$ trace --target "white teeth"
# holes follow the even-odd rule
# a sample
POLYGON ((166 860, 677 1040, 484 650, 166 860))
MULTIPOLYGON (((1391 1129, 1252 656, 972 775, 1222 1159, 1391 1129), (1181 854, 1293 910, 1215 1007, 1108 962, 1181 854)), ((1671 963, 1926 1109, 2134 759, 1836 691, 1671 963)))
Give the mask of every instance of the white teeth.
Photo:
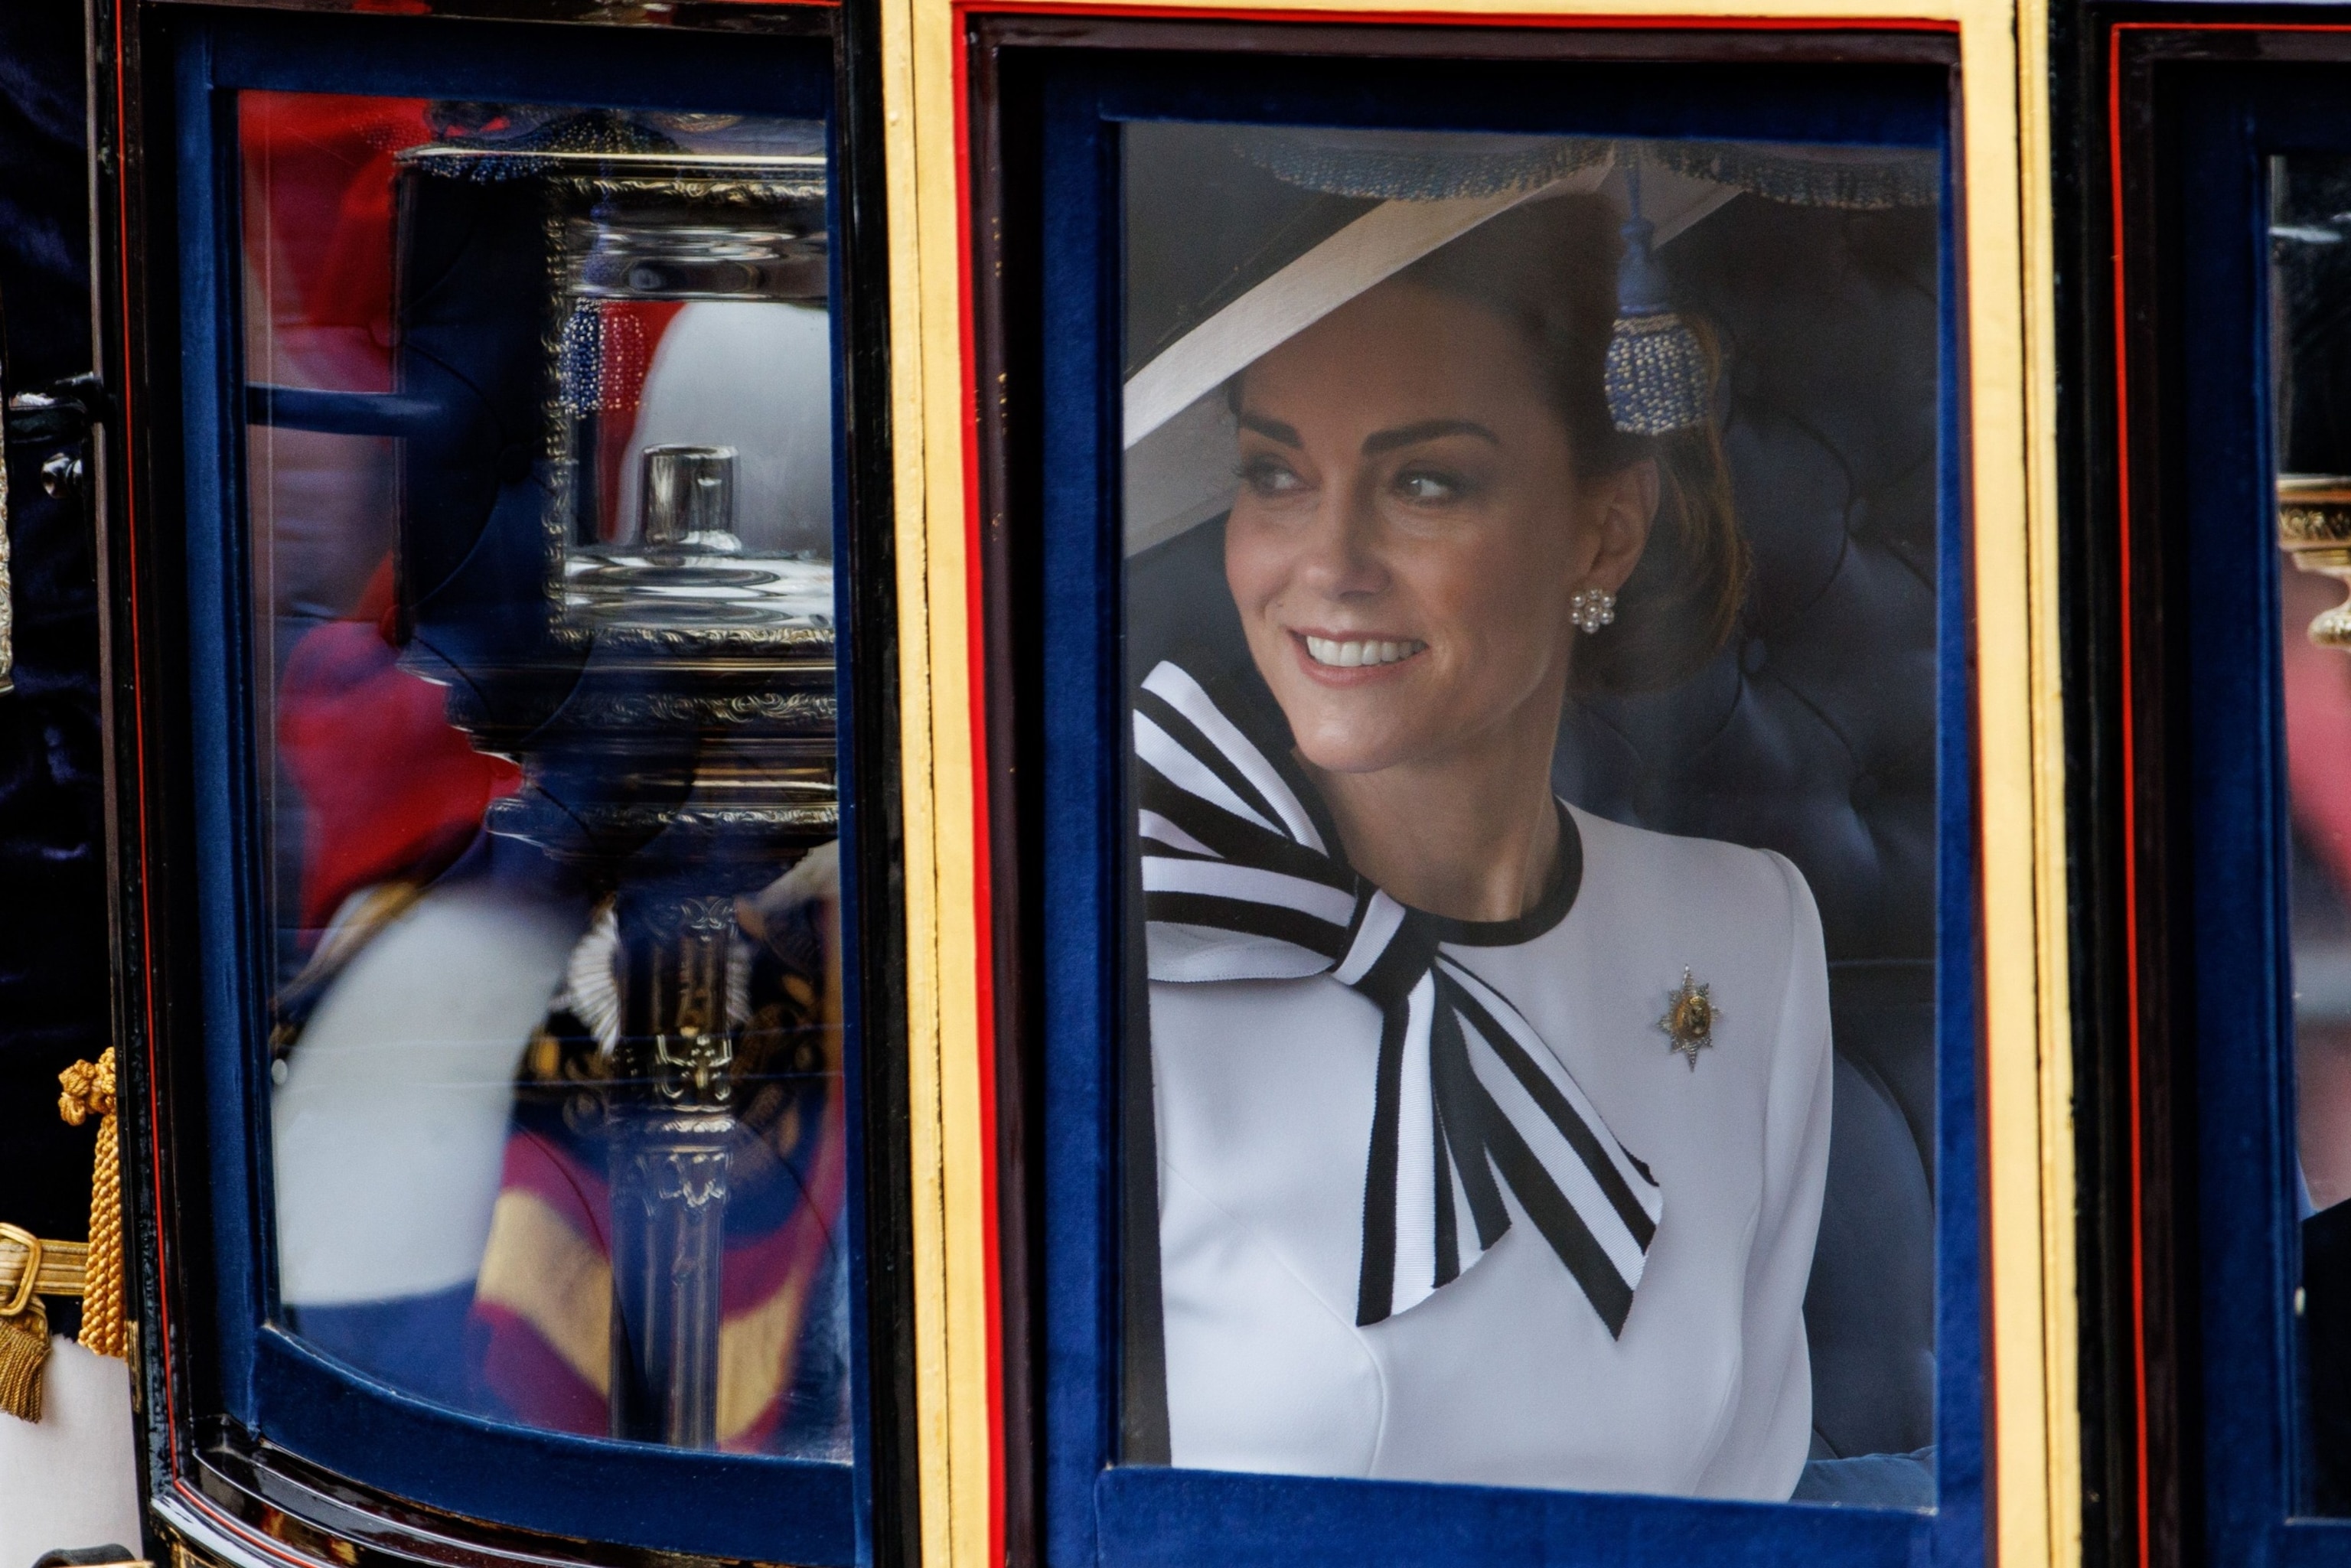
POLYGON ((1408 658, 1426 649, 1426 643, 1414 640, 1395 641, 1378 640, 1340 641, 1308 635, 1304 639, 1310 656, 1317 663, 1330 667, 1347 668, 1384 664, 1408 658))

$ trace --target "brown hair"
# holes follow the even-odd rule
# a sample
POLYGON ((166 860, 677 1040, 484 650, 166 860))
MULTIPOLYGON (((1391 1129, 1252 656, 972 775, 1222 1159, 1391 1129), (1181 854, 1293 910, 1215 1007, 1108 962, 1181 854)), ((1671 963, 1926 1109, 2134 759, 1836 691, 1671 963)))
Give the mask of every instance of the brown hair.
MULTIPOLYGON (((1614 695, 1667 687, 1690 676, 1718 652, 1732 632, 1746 590, 1750 559, 1736 515, 1719 435, 1711 423, 1655 437, 1619 431, 1604 390, 1606 355, 1616 314, 1616 272, 1622 246, 1613 206, 1591 194, 1540 200, 1506 212, 1442 247, 1400 274, 1401 279, 1477 303, 1518 328, 1566 425, 1572 455, 1586 477, 1610 475, 1647 458, 1657 462, 1659 504, 1643 555, 1618 594, 1614 623, 1581 640, 1572 666, 1572 686, 1578 695, 1614 695)), ((1712 331, 1686 317, 1712 363, 1717 358, 1712 331)))

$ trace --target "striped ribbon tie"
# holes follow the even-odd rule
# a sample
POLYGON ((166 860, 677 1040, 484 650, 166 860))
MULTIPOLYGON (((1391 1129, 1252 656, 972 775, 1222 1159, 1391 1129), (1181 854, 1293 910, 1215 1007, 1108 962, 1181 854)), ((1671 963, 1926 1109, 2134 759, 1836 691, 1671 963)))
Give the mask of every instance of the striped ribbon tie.
POLYGON ((1371 1000, 1381 1011, 1372 1136, 1366 1162, 1357 1322, 1368 1326, 1416 1305, 1473 1267, 1512 1225, 1511 1198, 1577 1281, 1613 1335, 1621 1333, 1663 1206, 1656 1178, 1608 1131, 1596 1110, 1517 1008, 1445 951, 1437 919, 1405 906, 1355 875, 1307 805, 1311 789, 1285 758, 1259 747, 1202 684, 1175 662, 1161 662, 1143 683, 1134 716, 1143 882, 1152 980, 1181 982, 1331 977, 1371 1000))

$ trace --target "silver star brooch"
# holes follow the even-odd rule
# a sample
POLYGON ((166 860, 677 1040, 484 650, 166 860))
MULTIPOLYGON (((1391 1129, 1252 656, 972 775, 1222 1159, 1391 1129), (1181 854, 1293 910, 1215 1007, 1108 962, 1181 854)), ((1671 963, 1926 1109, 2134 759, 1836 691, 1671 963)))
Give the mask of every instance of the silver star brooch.
POLYGON ((1668 1036, 1673 1051, 1686 1057, 1693 1072, 1696 1067, 1698 1051, 1713 1047, 1713 1030, 1723 1016, 1710 998, 1710 985, 1695 981, 1690 968, 1685 967, 1679 987, 1668 994, 1667 1010, 1656 1026, 1668 1036))

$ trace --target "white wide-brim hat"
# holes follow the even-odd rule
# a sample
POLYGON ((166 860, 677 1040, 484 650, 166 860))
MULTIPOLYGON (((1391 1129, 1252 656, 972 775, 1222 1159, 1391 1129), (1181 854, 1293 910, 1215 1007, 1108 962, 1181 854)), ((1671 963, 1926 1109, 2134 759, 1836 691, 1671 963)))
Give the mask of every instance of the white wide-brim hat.
MULTIPOLYGON (((1228 233, 1217 243, 1249 255, 1251 270, 1217 288, 1217 302, 1127 374, 1123 398, 1124 551, 1133 556, 1219 515, 1231 506, 1236 429, 1223 392, 1230 377, 1342 306, 1484 223, 1525 204, 1567 195, 1602 193, 1623 214, 1629 210, 1627 175, 1637 166, 1641 213, 1654 226, 1653 246, 1663 248, 1744 193, 1798 204, 1865 208, 1930 205, 1940 193, 1940 160, 1932 149, 1545 138, 1497 134, 1228 126, 1219 129, 1227 151, 1301 193, 1295 206, 1266 217, 1264 244, 1236 246, 1228 233)), ((1198 213, 1130 210, 1129 246, 1186 244, 1198 213)), ((1153 127, 1129 128, 1128 163, 1154 155, 1153 127)), ((1206 127, 1183 127, 1184 144, 1161 155, 1197 158, 1206 127)))

